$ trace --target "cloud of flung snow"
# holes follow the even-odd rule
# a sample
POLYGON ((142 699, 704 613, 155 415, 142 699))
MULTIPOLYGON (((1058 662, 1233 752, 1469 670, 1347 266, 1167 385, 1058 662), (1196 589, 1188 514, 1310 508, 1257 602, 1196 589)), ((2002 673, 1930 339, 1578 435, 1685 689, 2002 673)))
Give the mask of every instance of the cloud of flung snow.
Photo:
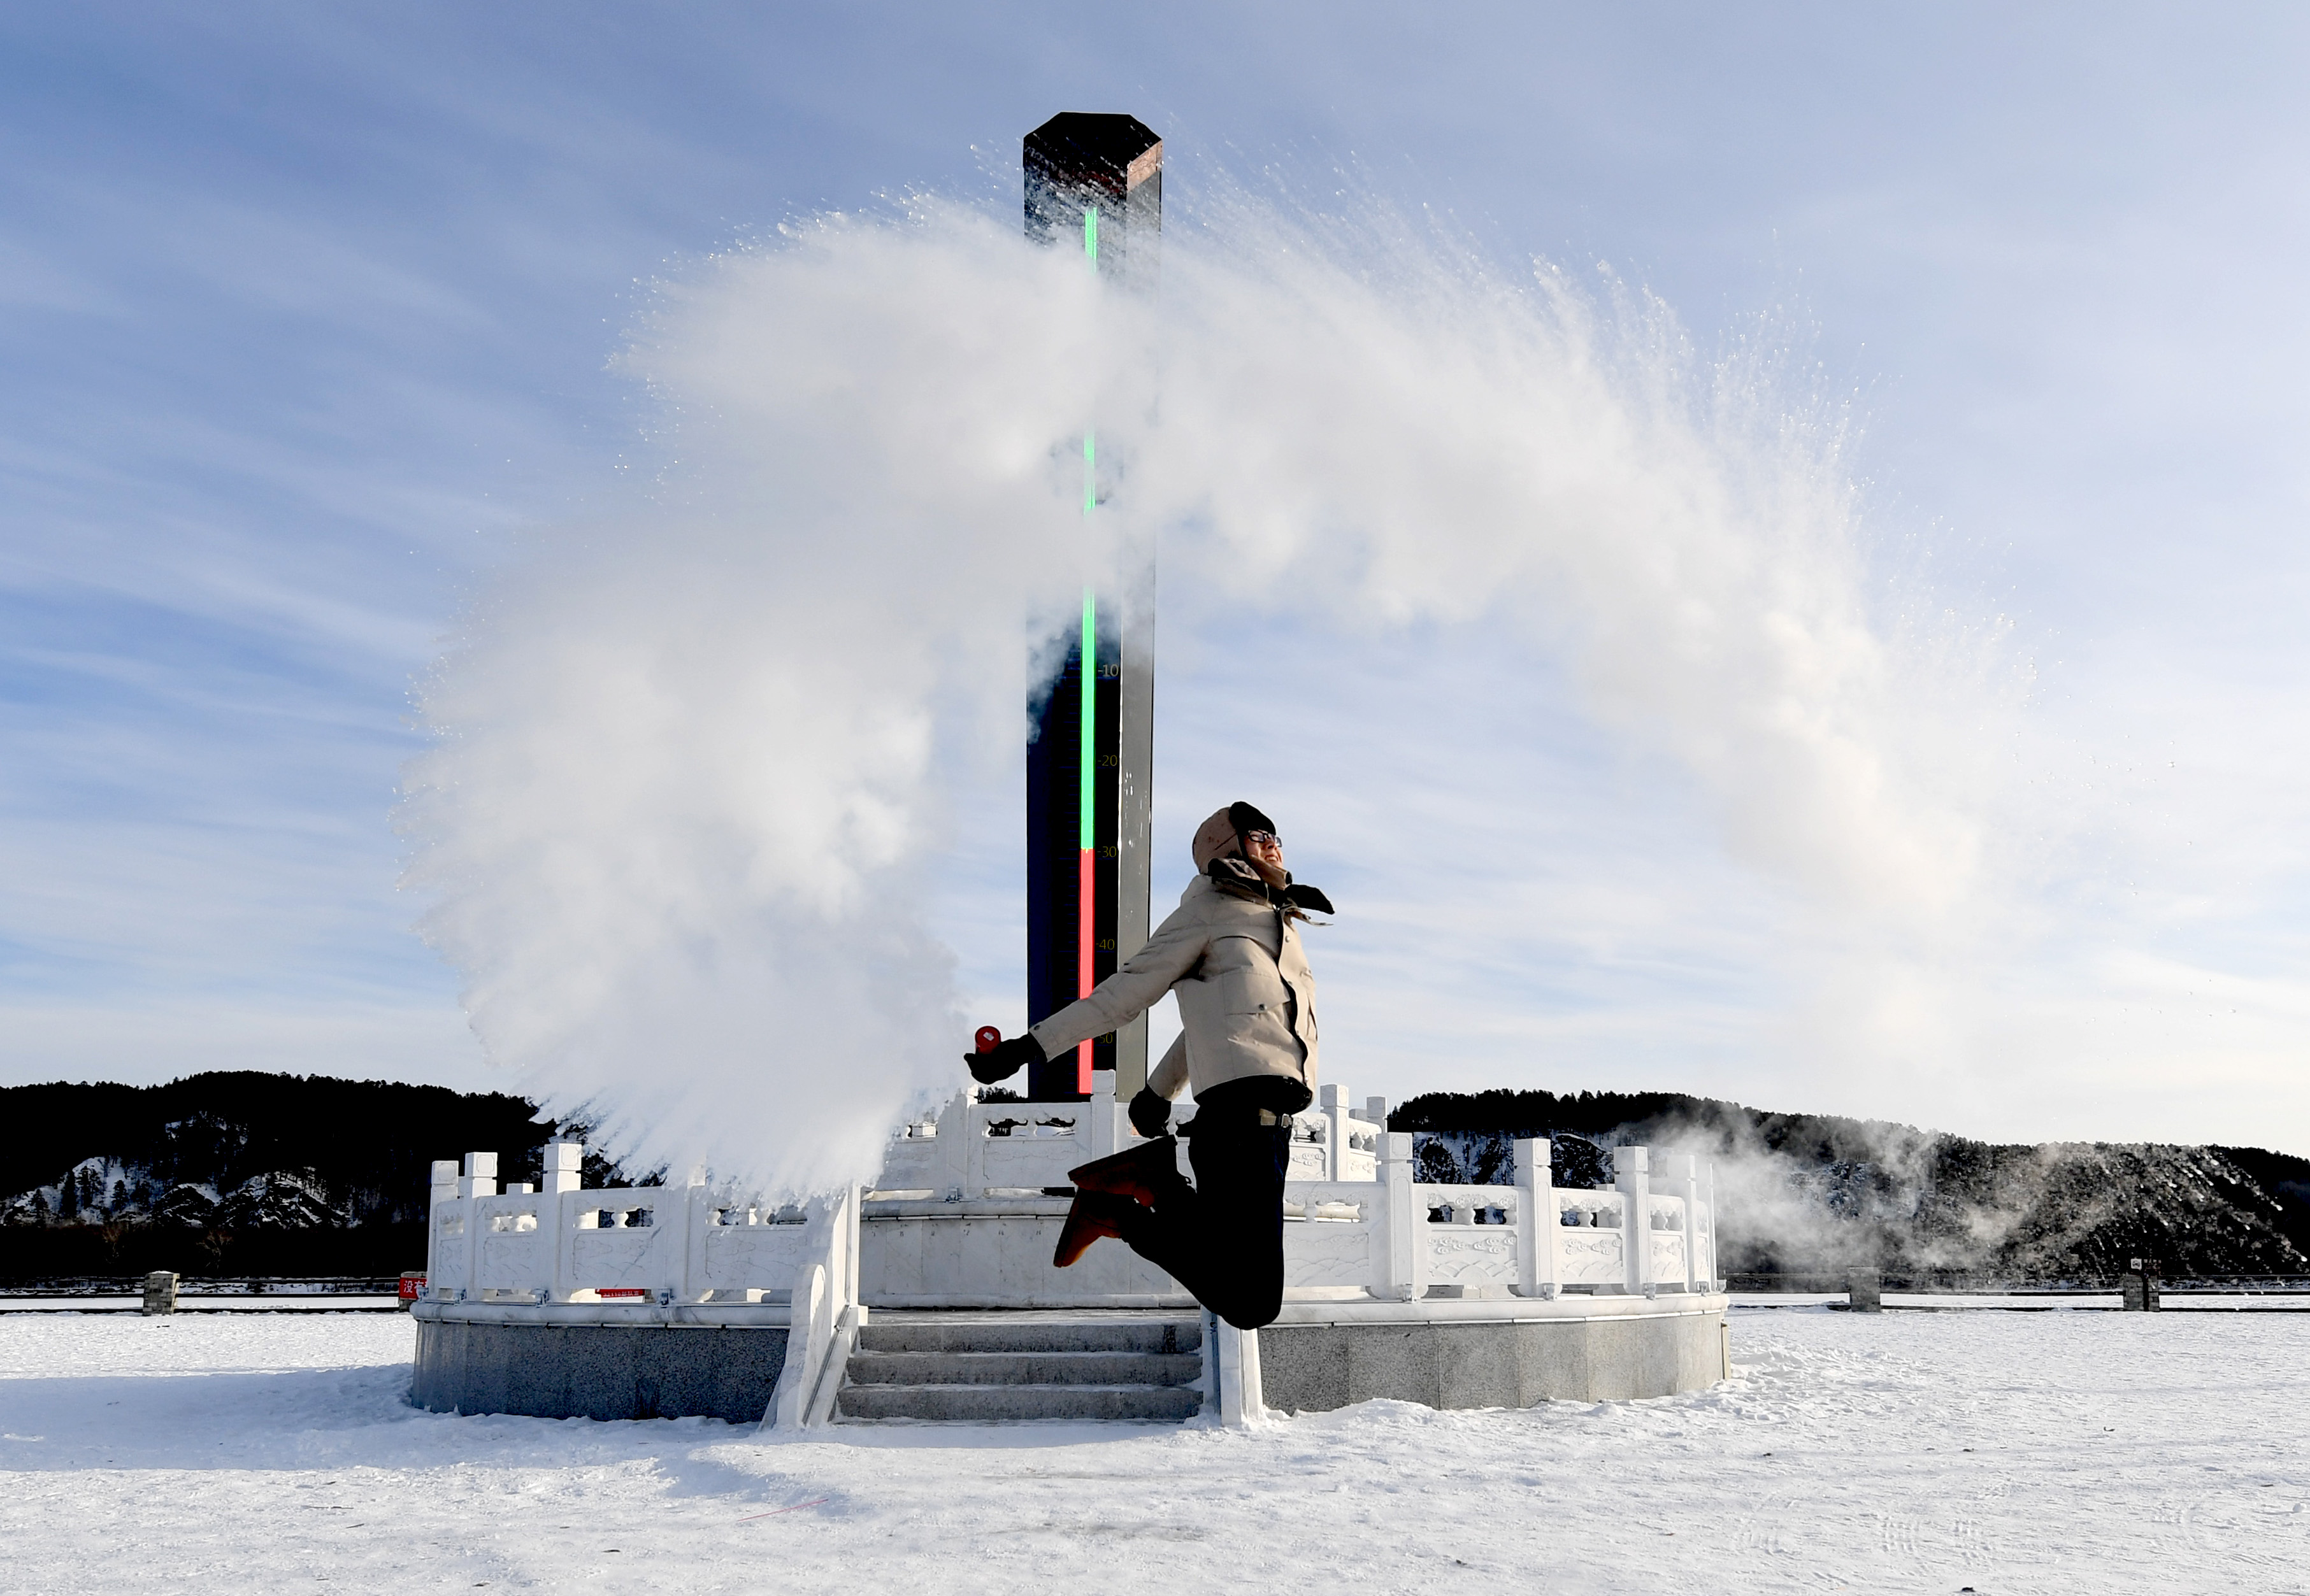
POLYGON ((1971 661, 1921 658, 1942 636, 1910 637, 1911 618, 1870 598, 1839 412, 1785 382, 1770 350, 1755 348, 1717 365, 1698 360, 1666 306, 1614 287, 1600 304, 1547 265, 1516 280, 1443 256, 1404 234, 1295 226, 1245 204, 1190 240, 1167 243, 1159 415, 1148 429, 1147 488, 1128 507, 1195 531, 1192 542, 1167 528, 1166 581, 1189 551, 1197 579, 1362 623, 1503 625, 1572 665, 1592 715, 1682 764, 1710 794, 1732 850, 1840 906, 1918 930, 1965 902, 1976 872, 1974 695, 1944 696, 1971 661))
POLYGON ((1635 296, 1586 298, 1551 269, 1504 277, 1406 234, 1330 230, 1246 202, 1173 229, 1152 300, 1105 292, 1072 252, 1024 244, 1011 220, 937 204, 890 220, 826 219, 711 262, 666 289, 626 358, 659 407, 663 469, 647 507, 540 535, 476 605, 420 698, 437 746, 410 768, 402 814, 430 937, 464 973, 471 1019, 491 1055, 554 1110, 584 1112, 621 1157, 711 1167, 792 1192, 873 1175, 888 1127, 920 1095, 949 1089, 966 1035, 923 885, 952 835, 951 800, 970 783, 1015 778, 1027 653, 1077 602, 1087 551, 1159 536, 1165 588, 1198 594, 1200 616, 1281 614, 1316 627, 1498 626, 1568 664, 1601 722, 1687 768, 1738 854, 1860 922, 1921 935, 1964 906, 1980 846, 1950 787, 1969 768, 1932 733, 1940 709, 1909 698, 1900 622, 1871 603, 1834 415, 1779 408, 1768 371, 1697 360, 1664 310, 1635 296), (1081 521, 1081 434, 1098 428, 1107 499, 1091 540, 1081 521))

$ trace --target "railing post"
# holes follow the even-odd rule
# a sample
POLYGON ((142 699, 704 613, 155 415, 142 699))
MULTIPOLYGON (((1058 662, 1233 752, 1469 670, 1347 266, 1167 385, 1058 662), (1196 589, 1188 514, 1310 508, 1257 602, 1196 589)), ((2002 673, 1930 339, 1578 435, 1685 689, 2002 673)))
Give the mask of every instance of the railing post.
POLYGON ((936 1197, 960 1196, 968 1193, 970 1115, 969 1110, 975 1101, 977 1088, 967 1088, 951 1099, 938 1118, 936 1134, 938 1149, 935 1163, 941 1172, 936 1197))
POLYGON ((815 1384, 812 1357, 814 1333, 825 1305, 828 1286, 824 1266, 811 1262, 801 1271, 790 1295, 788 1340, 785 1360, 769 1412, 765 1415, 781 1430, 799 1428, 807 1415, 807 1405, 815 1384))
POLYGON ((1623 1197, 1624 1288, 1630 1295, 1644 1296, 1650 1290, 1650 1236, 1648 1149, 1642 1147, 1624 1147, 1614 1149, 1613 1160, 1616 1184, 1623 1197))
POLYGON ((465 1156, 463 1176, 458 1180, 457 1193, 464 1201, 465 1288, 467 1292, 477 1292, 481 1286, 479 1265, 482 1250, 482 1224, 473 1199, 497 1194, 498 1155, 494 1152, 471 1151, 465 1156))
POLYGON ((568 1276, 570 1262, 566 1233, 570 1227, 572 1205, 565 1195, 578 1190, 582 1183, 583 1143, 555 1140, 540 1149, 541 1195, 551 1200, 539 1203, 540 1226, 551 1226, 550 1242, 551 1255, 546 1300, 557 1303, 569 1301, 568 1276))
POLYGON ((1244 1427, 1263 1422, 1264 1415, 1256 1331, 1241 1330, 1215 1316, 1207 1322, 1216 1329, 1220 1418, 1224 1427, 1244 1427))
POLYGON ((857 1327, 866 1323, 866 1310, 858 1304, 856 1253, 861 1188, 854 1184, 818 1204, 812 1220, 811 1245, 815 1255, 798 1272, 790 1297, 788 1346, 778 1387, 764 1420, 783 1428, 798 1428, 821 1422, 831 1414, 857 1327))
POLYGON ((578 1190, 582 1183, 583 1143, 559 1141, 546 1144, 541 1150, 542 1192, 555 1194, 578 1190))
POLYGON ((1345 1178, 1344 1153, 1349 1139, 1350 1109, 1345 1086, 1337 1084, 1324 1084, 1320 1087, 1320 1106, 1326 1123, 1328 1144, 1325 1163, 1325 1180, 1338 1182, 1345 1178))
POLYGON ((1518 1290, 1524 1297, 1552 1300, 1558 1294, 1558 1223, 1552 1187, 1552 1143, 1547 1139, 1516 1141, 1515 1144, 1515 1177, 1518 1189, 1518 1290))
POLYGON ((458 1195, 466 1198, 494 1195, 497 1192, 498 1157, 496 1153, 474 1151, 465 1155, 463 1175, 458 1183, 458 1195))
POLYGON ((1715 1165, 1713 1159, 1706 1165, 1705 1195, 1707 1210, 1706 1240, 1706 1268, 1705 1279, 1711 1293, 1718 1288, 1717 1282, 1722 1278, 1718 1251, 1720 1217, 1715 1209, 1715 1165))
POLYGON ((1702 1274, 1699 1254, 1700 1229, 1698 1219, 1700 1193, 1698 1157, 1688 1154, 1673 1158, 1671 1173, 1680 1177, 1683 1208, 1682 1221, 1685 1269, 1684 1288, 1689 1294, 1706 1288, 1708 1279, 1702 1274))
POLYGON ((578 1283, 575 1280, 574 1237, 582 1204, 586 1199, 573 1190, 558 1193, 543 1211, 551 1215, 556 1227, 553 1241, 553 1260, 550 1300, 555 1303, 569 1303, 578 1283))
POLYGON ((1412 1136, 1407 1132, 1381 1134, 1379 1171, 1385 1225, 1382 1259, 1385 1271, 1373 1294, 1384 1300, 1410 1301, 1418 1296, 1420 1279, 1425 1272, 1420 1254, 1423 1234, 1414 1227, 1426 1218, 1417 1208, 1412 1189, 1412 1136))
POLYGON ((975 1103, 967 1108, 963 1117, 963 1144, 965 1172, 962 1185, 964 1199, 970 1200, 983 1197, 986 1189, 987 1139, 985 1131, 984 1105, 975 1103))
POLYGON ((861 1294, 860 1253, 863 1201, 861 1188, 855 1184, 848 1189, 846 1199, 846 1279, 843 1300, 847 1306, 859 1305, 861 1294))
POLYGON ((691 1168, 673 1209, 672 1232, 658 1238, 662 1288, 674 1304, 687 1303, 700 1293, 693 1289, 693 1281, 703 1277, 702 1266, 693 1271, 692 1258, 693 1245, 702 1255, 703 1241, 699 1221, 703 1198, 707 1195, 702 1169, 691 1168))
POLYGON ((1119 1150, 1118 1106, 1116 1099, 1115 1075, 1110 1071, 1094 1073, 1092 1096, 1082 1106, 1083 1115, 1078 1122, 1081 1147, 1085 1152, 1083 1163, 1107 1157, 1119 1150))
POLYGON ((439 1279, 438 1208, 441 1203, 456 1200, 458 1191, 458 1165, 455 1159, 432 1160, 430 1167, 430 1193, 426 1214, 427 1245, 425 1263, 429 1296, 434 1282, 439 1279))

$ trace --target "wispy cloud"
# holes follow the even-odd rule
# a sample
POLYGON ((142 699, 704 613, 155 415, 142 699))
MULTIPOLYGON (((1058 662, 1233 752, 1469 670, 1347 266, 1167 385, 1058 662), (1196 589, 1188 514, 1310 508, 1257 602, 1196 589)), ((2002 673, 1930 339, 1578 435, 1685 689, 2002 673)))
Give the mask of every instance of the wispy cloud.
MULTIPOLYGON (((1991 8, 1646 19, 1571 8, 1468 8, 1437 19, 1189 6, 1119 17, 1037 5, 974 11, 568 7, 550 19, 461 8, 230 6, 168 18, 102 5, 11 16, 0 60, 1 327, 0 757, 0 1019, 10 1074, 158 1069, 331 1004, 482 1079, 439 968, 411 941, 383 807, 409 749, 409 682, 521 529, 613 510, 649 406, 604 364, 660 281, 694 282, 706 255, 780 221, 922 182, 974 193, 1002 187, 1016 135, 1063 103, 1136 108, 1168 133, 1178 216, 1212 195, 1214 174, 1275 167, 1455 216, 1493 261, 1605 259, 1675 307, 1704 355, 1762 334, 1820 364, 1820 387, 1863 391, 1856 473, 1871 572, 2005 634, 2035 680, 2012 719, 1939 744, 1998 767, 1991 835, 2036 840, 1984 858, 2008 913, 1896 981, 1879 946, 1829 931, 1734 832, 1804 834, 1789 812, 1727 818, 1689 763, 1600 732, 1588 688, 1517 638, 1225 623, 1176 587, 1167 597, 1159 820, 1167 870, 1211 803, 1248 794, 1285 814, 1296 860, 1349 909, 1317 945, 1334 1071, 1397 1097, 1434 1083, 1684 1087, 1996 1134, 2198 1134, 2310 1147, 2310 1102, 2297 1081, 2305 836, 2299 372, 2310 337, 2289 307, 2310 220, 2303 22, 2273 11, 2192 18, 2120 8, 2089 27, 1991 8), (117 1026, 161 994, 177 1021, 117 1026)), ((975 1018, 1019 1002, 1014 774, 995 759, 955 808, 932 907, 975 1018)))

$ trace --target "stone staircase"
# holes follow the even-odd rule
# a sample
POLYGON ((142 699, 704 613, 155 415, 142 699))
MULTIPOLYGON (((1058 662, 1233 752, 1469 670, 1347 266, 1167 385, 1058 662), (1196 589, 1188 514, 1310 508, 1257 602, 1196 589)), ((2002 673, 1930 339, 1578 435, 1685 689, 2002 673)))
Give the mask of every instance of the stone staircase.
POLYGON ((1049 1420, 1180 1423, 1203 1410, 1202 1329, 1198 1316, 1128 1314, 875 1312, 859 1330, 836 1401, 836 1418, 847 1422, 894 1420, 986 1422, 1049 1420))

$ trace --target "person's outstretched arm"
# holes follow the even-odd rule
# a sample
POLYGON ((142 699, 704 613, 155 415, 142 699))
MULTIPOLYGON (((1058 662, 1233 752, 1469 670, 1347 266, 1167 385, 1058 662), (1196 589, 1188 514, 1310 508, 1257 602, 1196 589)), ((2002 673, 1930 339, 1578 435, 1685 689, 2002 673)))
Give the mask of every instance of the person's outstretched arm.
POLYGON ((1053 1014, 1028 1032, 1051 1058, 1087 1039, 1114 1031, 1147 1011, 1202 960, 1208 942, 1208 929, 1198 915, 1181 911, 1168 917, 1139 951, 1084 997, 1053 1014))

